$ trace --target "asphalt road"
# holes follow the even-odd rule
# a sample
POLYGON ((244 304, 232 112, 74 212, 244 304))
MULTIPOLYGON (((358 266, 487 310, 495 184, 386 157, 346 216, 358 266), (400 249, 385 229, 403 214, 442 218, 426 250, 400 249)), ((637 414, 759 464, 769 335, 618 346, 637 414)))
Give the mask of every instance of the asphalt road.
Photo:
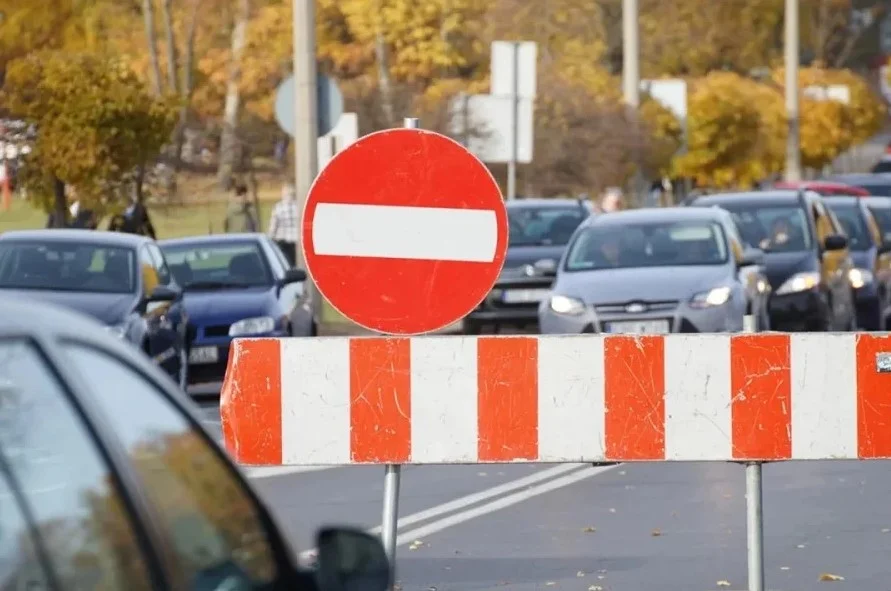
MULTIPOLYGON (((608 467, 541 465, 406 467, 403 472, 400 512, 398 578, 402 591, 510 589, 515 590, 562 589, 598 591, 649 590, 669 591, 746 590, 745 468, 731 464, 628 464, 608 467)), ((834 582, 818 582, 822 574, 845 578, 833 583, 847 589, 870 590, 891 589, 891 512, 888 508, 891 474, 886 464, 842 461, 767 465, 764 469, 765 562, 767 589, 782 591, 811 590, 834 582)), ((246 469, 298 551, 313 547, 313 531, 322 524, 357 524, 370 529, 380 524, 383 467, 323 469, 246 469)), ((207 428, 219 434, 217 409, 208 405, 204 410, 207 428)))

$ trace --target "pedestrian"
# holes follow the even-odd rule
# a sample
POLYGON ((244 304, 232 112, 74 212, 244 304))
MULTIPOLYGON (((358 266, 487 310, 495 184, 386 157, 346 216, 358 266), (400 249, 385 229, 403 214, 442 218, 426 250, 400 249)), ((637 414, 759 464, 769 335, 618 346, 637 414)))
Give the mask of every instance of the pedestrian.
POLYGON ((79 199, 72 204, 70 211, 72 221, 70 227, 74 228, 95 230, 98 226, 98 219, 95 211, 88 207, 82 206, 79 199))
POLYGON ((624 196, 622 190, 618 187, 608 187, 604 193, 601 199, 599 208, 602 213, 608 213, 618 211, 624 209, 624 196))
POLYGON ((258 232, 260 227, 257 213, 253 203, 249 199, 247 187, 242 183, 235 183, 235 200, 231 203, 224 222, 224 232, 229 233, 239 233, 244 232, 249 233, 258 232))
POLYGON ((279 247, 290 263, 291 267, 296 267, 296 251, 299 233, 299 213, 296 198, 296 192, 294 186, 286 183, 282 188, 282 194, 281 198, 274 207, 269 222, 268 235, 279 247))
POLYGON ((147 209, 135 195, 131 199, 131 203, 124 212, 121 220, 117 220, 115 225, 122 232, 147 236, 156 239, 156 234, 147 209))

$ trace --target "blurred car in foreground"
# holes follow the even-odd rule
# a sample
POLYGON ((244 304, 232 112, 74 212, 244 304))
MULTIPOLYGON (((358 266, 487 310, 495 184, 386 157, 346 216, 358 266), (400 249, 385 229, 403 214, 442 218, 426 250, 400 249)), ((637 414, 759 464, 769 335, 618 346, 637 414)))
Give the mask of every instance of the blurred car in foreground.
POLYGON ((190 384, 222 381, 227 365, 229 346, 233 338, 247 336, 256 337, 309 336, 312 332, 311 312, 305 309, 302 324, 295 325, 291 316, 301 308, 302 285, 306 278, 305 271, 291 268, 278 247, 265 234, 222 234, 166 240, 158 243, 168 261, 173 275, 185 291, 184 304, 188 316, 190 384))
POLYGON ((104 324, 107 331, 144 351, 183 388, 188 382, 186 316, 182 302, 182 290, 170 273, 163 254, 155 242, 149 238, 138 235, 80 230, 36 230, 5 232, 0 236, 0 295, 14 296, 22 300, 36 299, 55 303, 92 316, 104 324))
POLYGON ((168 377, 89 318, 55 306, 5 298, 0 303, 0 369, 4 427, 0 431, 0 528, 6 541, 0 548, 4 589, 124 589, 131 591, 178 589, 341 591, 345 588, 385 591, 391 578, 388 560, 378 539, 355 529, 325 528, 319 534, 316 572, 302 569, 286 538, 244 477, 200 425, 196 409, 168 377))
POLYGON ((855 292, 858 327, 862 330, 872 331, 887 330, 885 321, 891 302, 891 245, 884 239, 883 234, 868 204, 870 199, 857 196, 834 195, 823 198, 826 203, 840 221, 848 238, 852 260, 855 266, 848 275, 855 292))
POLYGON ((594 212, 590 200, 561 198, 533 199, 523 198, 506 202, 509 225, 509 244, 502 273, 486 299, 464 319, 464 332, 468 334, 480 334, 489 330, 497 333, 504 327, 527 329, 537 324, 539 303, 547 297, 556 273, 557 266, 573 233, 579 225, 594 212))
POLYGON ((539 309, 540 329, 545 334, 606 333, 631 333, 654 334, 741 331, 745 314, 755 315, 759 330, 769 329, 767 311, 768 283, 758 268, 763 254, 755 248, 744 249, 728 212, 715 208, 708 209, 674 207, 626 211, 593 217, 582 225, 567 248, 549 299, 541 303, 539 309))
POLYGON ((867 191, 872 195, 883 196, 891 196, 891 173, 848 173, 833 175, 824 180, 836 182, 858 187, 867 191))
POLYGON ((840 224, 821 196, 811 191, 773 190, 767 191, 716 194, 697 197, 692 203, 692 207, 719 207, 730 212, 744 242, 764 251, 765 271, 772 288, 769 304, 771 329, 785 331, 842 331, 856 329, 855 296, 848 276, 854 267, 848 248, 848 241, 840 224))

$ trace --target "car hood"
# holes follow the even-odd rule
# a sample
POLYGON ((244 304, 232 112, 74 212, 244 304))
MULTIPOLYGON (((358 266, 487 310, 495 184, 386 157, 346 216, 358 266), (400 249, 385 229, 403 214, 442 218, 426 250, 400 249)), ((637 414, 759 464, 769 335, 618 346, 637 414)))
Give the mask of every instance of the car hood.
POLYGON ((0 289, 1 294, 13 296, 17 296, 23 299, 38 300, 67 308, 90 316, 105 324, 111 325, 122 322, 133 307, 136 297, 130 294, 116 294, 38 290, 0 289))
POLYGON ((190 323, 198 325, 214 324, 230 324, 238 320, 254 317, 279 314, 275 309, 277 303, 274 287, 258 287, 254 288, 198 291, 186 291, 184 298, 184 306, 189 317, 190 323))
POLYGON ((787 279, 796 273, 811 271, 817 271, 817 262, 813 253, 809 251, 803 252, 779 253, 765 253, 764 260, 764 264, 765 274, 771 286, 774 290, 778 289, 787 279))
POLYGON ((872 270, 874 266, 874 255, 872 250, 865 251, 850 251, 850 257, 854 266, 861 269, 872 270))
POLYGON ((531 265, 540 260, 545 259, 551 259, 558 264, 566 247, 562 245, 559 246, 523 246, 509 247, 506 255, 504 267, 505 271, 526 265, 531 265))
POLYGON ((700 292, 725 284, 728 278, 727 267, 723 266, 677 266, 610 269, 565 273, 561 273, 554 288, 554 292, 580 299, 587 304, 625 303, 637 300, 646 301, 666 301, 685 300, 700 292))

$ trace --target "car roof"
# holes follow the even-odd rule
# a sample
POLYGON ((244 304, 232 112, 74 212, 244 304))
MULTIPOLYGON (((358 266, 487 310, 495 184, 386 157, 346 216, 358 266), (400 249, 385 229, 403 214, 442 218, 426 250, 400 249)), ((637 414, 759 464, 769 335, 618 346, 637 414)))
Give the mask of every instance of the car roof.
POLYGON ((861 198, 868 202, 882 207, 891 207, 891 197, 885 196, 879 196, 871 195, 861 198))
POLYGON ((178 246, 197 245, 211 243, 234 243, 248 241, 252 240, 256 241, 263 237, 263 233, 256 232, 254 233, 234 233, 201 235, 161 240, 157 243, 162 246, 178 246))
POLYGON ((795 204, 798 200, 799 190, 778 189, 774 190, 719 193, 699 196, 692 201, 691 205, 698 206, 723 203, 728 204, 736 203, 741 204, 757 203, 759 201, 771 201, 775 203, 782 203, 795 204))
POLYGON ((597 226, 630 223, 636 223, 686 221, 717 221, 730 219, 730 214, 724 210, 717 208, 696 208, 675 206, 677 207, 657 207, 618 211, 591 217, 583 224, 587 226, 597 226))
POLYGON ((508 209, 514 209, 559 206, 568 207, 585 207, 585 199, 565 198, 519 198, 505 202, 508 209))
POLYGON ((827 181, 785 181, 774 184, 774 189, 804 189, 813 191, 819 193, 824 196, 835 195, 859 195, 863 196, 868 195, 868 191, 861 188, 844 183, 827 181))
POLYGON ((38 230, 29 230, 7 231, 0 234, 0 241, 7 240, 21 240, 47 243, 56 242, 73 242, 87 244, 137 248, 144 244, 154 242, 151 238, 137 234, 81 229, 40 229, 38 230))

